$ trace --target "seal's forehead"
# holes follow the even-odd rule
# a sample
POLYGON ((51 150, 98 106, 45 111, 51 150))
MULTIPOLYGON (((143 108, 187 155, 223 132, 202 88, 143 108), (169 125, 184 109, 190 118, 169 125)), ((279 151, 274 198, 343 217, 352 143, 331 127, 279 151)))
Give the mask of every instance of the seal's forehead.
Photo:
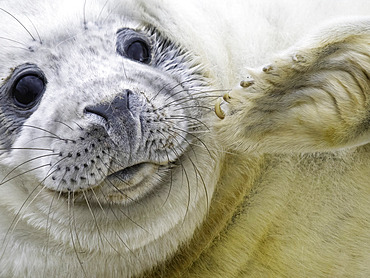
MULTIPOLYGON (((21 0, 16 2, 5 0, 7 1, 0 1, 0 23, 3 27, 0 33, 16 36, 23 33, 28 29, 31 33, 37 31, 40 35, 44 33, 49 34, 51 30, 55 30, 73 32, 74 29, 80 29, 84 27, 84 23, 89 22, 105 22, 117 15, 116 10, 113 5, 107 5, 107 0, 80 0, 52 1, 40 0, 35 3, 29 0, 21 0)), ((123 2, 127 9, 120 9, 119 14, 122 19, 131 22, 133 18, 138 18, 136 5, 134 1, 128 0, 122 1, 111 1, 116 3, 123 2)))
POLYGON ((122 0, 114 0, 110 1, 102 0, 77 0, 55 1, 40 0, 35 3, 29 0, 19 0, 15 6, 14 1, 6 0, 0 2, 0 23, 2 27, 0 31, 0 56, 4 56, 14 52, 14 47, 21 48, 29 48, 32 41, 47 42, 50 47, 53 43, 57 44, 85 32, 92 25, 100 26, 103 29, 109 29, 114 32, 123 27, 136 29, 145 26, 149 25, 154 27, 173 41, 177 41, 179 45, 183 45, 181 37, 185 37, 184 42, 188 42, 190 26, 188 25, 190 21, 186 19, 189 11, 193 13, 195 9, 188 3, 185 10, 180 4, 170 5, 171 1, 159 1, 149 0, 144 1, 122 0))
POLYGON ((42 40, 52 42, 63 41, 63 38, 70 38, 86 31, 91 25, 95 25, 116 31, 123 27, 136 29, 140 27, 149 25, 155 27, 160 30, 163 34, 169 32, 176 34, 182 34, 185 30, 180 30, 184 24, 180 24, 180 28, 172 28, 178 25, 174 23, 178 16, 178 12, 182 13, 186 11, 174 9, 166 3, 162 5, 158 5, 158 1, 150 0, 143 1, 123 0, 113 0, 109 1, 103 0, 77 0, 55 1, 40 0, 35 3, 29 0, 19 0, 16 5, 10 0, 0 1, 0 23, 2 27, 0 31, 0 55, 7 51, 4 47, 13 47, 15 43, 17 47, 28 47, 31 41, 42 40))
POLYGON ((121 21, 121 27, 126 27, 133 28, 139 24, 150 24, 168 35, 171 39, 175 38, 180 44, 189 42, 188 37, 193 37, 194 33, 211 34, 213 27, 212 18, 205 18, 207 14, 213 15, 219 22, 222 18, 208 10, 214 6, 211 1, 199 1, 141 0, 72 0, 57 1, 39 0, 37 2, 29 0, 20 0, 15 2, 10 0, 0 1, 0 23, 2 27, 0 31, 0 36, 23 43, 25 39, 30 39, 29 32, 35 37, 37 32, 42 36, 49 36, 54 33, 67 33, 71 36, 82 31, 88 22, 104 24, 109 24, 112 19, 121 21), (208 30, 199 30, 204 28, 208 30), (206 8, 207 12, 203 12, 206 8))
POLYGON ((128 28, 137 29, 148 25, 158 30, 163 37, 202 58, 201 64, 206 65, 210 60, 214 65, 218 60, 226 62, 225 51, 217 51, 222 44, 218 42, 223 32, 214 27, 224 18, 212 12, 213 0, 205 0, 201 1, 191 0, 186 1, 156 0, 78 0, 55 1, 41 0, 35 2, 28 0, 19 0, 16 5, 12 0, 2 0, 0 4, 0 23, 2 27, 0 33, 0 77, 4 78, 9 75, 9 69, 25 62, 31 62, 35 63, 34 54, 30 55, 28 50, 33 49, 38 56, 46 56, 49 52, 58 54, 64 50, 59 47, 68 45, 67 41, 70 41, 73 49, 89 45, 84 42, 93 35, 98 36, 110 35, 106 38, 108 45, 115 40, 115 32, 121 28, 128 28))
POLYGON ((68 41, 73 40, 82 45, 78 38, 87 38, 93 34, 92 29, 101 26, 105 27, 101 34, 105 34, 106 30, 110 30, 111 36, 110 40, 114 40, 114 34, 120 28, 124 27, 135 28, 139 24, 132 18, 140 18, 134 15, 138 9, 134 8, 134 1, 127 0, 123 1, 89 0, 80 0, 52 1, 40 0, 35 3, 29 0, 21 0, 16 3, 10 0, 0 1, 0 38, 0 69, 2 79, 9 74, 9 68, 13 68, 22 63, 27 62, 35 57, 34 53, 29 52, 36 52, 40 55, 47 54, 48 51, 59 51, 58 47, 68 41), (108 5, 107 2, 125 3, 126 9, 120 9, 119 14, 114 9, 114 5, 108 5), (48 50, 40 53, 40 49, 48 50))

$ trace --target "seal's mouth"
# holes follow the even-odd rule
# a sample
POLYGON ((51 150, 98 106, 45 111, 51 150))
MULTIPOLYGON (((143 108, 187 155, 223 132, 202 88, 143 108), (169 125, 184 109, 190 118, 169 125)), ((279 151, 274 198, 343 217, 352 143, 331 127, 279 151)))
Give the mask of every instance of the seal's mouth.
POLYGON ((158 183, 157 173, 160 166, 156 164, 147 162, 145 163, 140 163, 117 171, 107 176, 104 181, 100 185, 100 189, 105 192, 107 199, 114 202, 123 200, 127 203, 141 198, 145 196, 155 188, 158 183))
MULTIPOLYGON (((157 173, 160 165, 148 162, 141 163, 113 172, 108 175, 96 186, 79 191, 74 191, 73 194, 74 202, 78 204, 81 200, 84 204, 87 200, 89 204, 99 203, 99 207, 107 203, 112 204, 128 204, 134 202, 150 193, 158 184, 159 179, 157 177, 157 173)), ((60 195, 67 197, 70 195, 63 191, 60 195)))
POLYGON ((143 168, 145 163, 141 163, 134 165, 115 172, 107 176, 108 180, 110 178, 119 178, 123 180, 129 180, 136 172, 140 170, 140 168, 143 168))
POLYGON ((105 180, 109 182, 119 186, 119 189, 123 189, 131 187, 136 185, 148 178, 155 173, 159 166, 155 164, 146 162, 147 163, 140 163, 120 170, 108 175, 105 180))

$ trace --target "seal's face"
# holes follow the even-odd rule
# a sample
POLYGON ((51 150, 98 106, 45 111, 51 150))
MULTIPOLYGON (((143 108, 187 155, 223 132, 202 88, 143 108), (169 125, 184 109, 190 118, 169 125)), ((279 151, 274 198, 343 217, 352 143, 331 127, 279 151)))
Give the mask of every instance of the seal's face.
POLYGON ((196 137, 193 132, 204 128, 200 119, 204 110, 194 108, 201 106, 197 96, 205 84, 201 75, 196 69, 185 52, 166 39, 154 29, 140 28, 109 28, 91 24, 83 33, 79 34, 57 46, 57 52, 45 37, 42 45, 35 45, 29 54, 28 63, 18 64, 2 86, 2 97, 7 108, 11 107, 12 116, 6 118, 15 124, 12 144, 7 140, 7 145, 20 149, 21 156, 31 158, 27 163, 33 166, 32 174, 48 189, 59 192, 80 192, 85 190, 98 188, 105 196, 98 200, 102 202, 120 201, 129 202, 144 196, 165 180, 169 180, 172 166, 180 165, 179 161, 196 137))
MULTIPOLYGON (((1 256, 11 251, 12 242, 19 244, 19 239, 13 239, 22 223, 30 222, 29 234, 38 235, 41 228, 44 232, 42 239, 26 239, 44 246, 63 244, 66 258, 73 264, 79 264, 72 254, 94 250, 117 254, 113 261, 128 273, 135 273, 163 259, 193 233, 206 214, 214 182, 205 187, 209 180, 216 179, 218 171, 209 149, 211 140, 202 138, 209 128, 205 117, 213 111, 205 104, 210 98, 204 74, 191 53, 166 37, 163 31, 149 24, 132 19, 127 15, 107 9, 102 4, 87 17, 97 19, 83 23, 82 8, 75 9, 81 14, 71 18, 61 13, 60 20, 47 25, 40 15, 28 15, 39 27, 40 38, 35 34, 25 38, 23 28, 12 16, 21 17, 9 7, 2 11, 13 22, 1 45, 1 54, 4 58, 0 70, 3 81, 0 89, 1 147, 1 204, 10 203, 0 214, 9 214, 9 220, 0 231, 5 244, 1 256), (137 258, 142 252, 155 255, 139 262, 137 258), (14 47, 15 41, 22 41, 22 47, 14 47), (158 240, 164 233, 168 236, 158 240), (80 241, 76 248, 76 237, 80 241), (68 24, 60 25, 65 20, 68 24)), ((43 269, 54 268, 51 258, 54 250, 50 247, 45 254, 49 261, 43 269)), ((15 259, 3 262, 11 267, 15 259)), ((84 266, 77 266, 77 274, 84 266)), ((23 251, 15 254, 25 255, 23 251)))

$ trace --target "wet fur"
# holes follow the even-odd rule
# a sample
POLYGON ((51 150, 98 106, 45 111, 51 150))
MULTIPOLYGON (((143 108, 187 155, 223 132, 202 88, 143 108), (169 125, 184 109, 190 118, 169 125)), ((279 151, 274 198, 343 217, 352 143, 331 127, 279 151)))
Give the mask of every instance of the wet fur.
MULTIPOLYGON (((0 277, 175 277, 332 277, 369 275, 370 245, 369 129, 368 77, 369 23, 368 19, 344 20, 341 24, 308 34, 312 27, 325 20, 351 14, 358 16, 369 14, 367 2, 312 1, 296 5, 294 1, 235 1, 231 4, 220 1, 65 1, 61 3, 41 0, 38 5, 26 0, 15 4, 10 1, 0 4, 2 28, 0 32, 0 75, 3 80, 2 93, 3 97, 17 66, 26 62, 38 64, 48 78, 48 89, 36 110, 26 116, 4 104, 9 98, 2 97, 1 116, 0 257, 0 277), (115 191, 114 198, 107 200, 109 182, 101 189, 75 191, 61 183, 68 170, 55 177, 60 182, 52 184, 51 173, 58 170, 47 162, 55 156, 54 165, 68 161, 79 167, 90 155, 76 155, 85 149, 100 156, 102 170, 94 172, 95 177, 127 162, 118 152, 127 147, 113 136, 108 140, 104 131, 89 130, 95 120, 78 113, 83 107, 112 99, 127 86, 155 89, 151 99, 154 105, 172 95, 174 99, 166 104, 170 110, 186 105, 188 129, 185 133, 170 133, 177 148, 164 151, 161 171, 147 172, 149 191, 115 191), (155 71, 123 59, 114 53, 114 32, 123 27, 150 31, 170 44, 169 54, 181 67, 177 68, 158 62, 155 71), (180 82, 164 96, 155 97, 163 90, 153 81, 166 74, 180 82), (221 105, 227 116, 221 121, 212 111, 216 99, 228 91, 231 101, 221 105), (249 88, 231 90, 242 80, 251 76, 255 83, 249 88), (141 86, 126 80, 144 79, 154 72, 159 77, 141 86), (194 76, 191 86, 176 91, 184 75, 194 76), (105 166, 112 157, 119 160, 115 166, 105 166), (93 82, 110 73, 105 82, 93 82), (108 146, 114 149, 103 157, 108 146), (115 150, 110 139, 119 145, 115 150)), ((166 121, 183 130, 178 117, 166 121)), ((80 178, 81 172, 76 169, 72 174, 80 178)))

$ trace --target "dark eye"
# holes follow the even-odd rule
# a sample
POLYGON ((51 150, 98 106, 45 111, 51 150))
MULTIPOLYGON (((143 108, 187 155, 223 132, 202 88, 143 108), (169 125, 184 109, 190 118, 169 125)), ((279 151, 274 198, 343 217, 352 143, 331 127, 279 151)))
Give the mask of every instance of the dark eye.
POLYGON ((144 42, 140 41, 134 41, 134 42, 130 44, 127 48, 126 53, 128 58, 144 63, 148 63, 149 59, 149 52, 148 47, 144 42))
POLYGON ((25 75, 19 79, 13 87, 12 92, 13 98, 16 105, 22 108, 32 108, 40 98, 43 93, 45 88, 45 84, 44 80, 37 76, 33 75, 25 75))
POLYGON ((116 48, 118 54, 129 59, 143 63, 149 64, 151 59, 151 52, 150 39, 144 34, 128 28, 124 28, 117 31, 117 35, 116 48))

